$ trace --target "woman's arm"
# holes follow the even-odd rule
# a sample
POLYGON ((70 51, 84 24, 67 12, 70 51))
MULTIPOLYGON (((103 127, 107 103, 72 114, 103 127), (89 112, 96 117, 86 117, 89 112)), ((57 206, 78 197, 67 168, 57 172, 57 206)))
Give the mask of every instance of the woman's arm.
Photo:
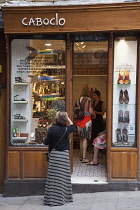
POLYGON ((52 136, 50 132, 51 127, 48 132, 47 137, 45 138, 43 142, 45 145, 49 145, 51 140, 52 136))
POLYGON ((67 127, 68 125, 67 129, 68 127, 68 132, 71 133, 75 130, 75 127, 73 123, 69 117, 68 118, 68 123, 67 127))
POLYGON ((68 118, 68 123, 69 127, 71 125, 73 125, 73 123, 69 117, 68 118))

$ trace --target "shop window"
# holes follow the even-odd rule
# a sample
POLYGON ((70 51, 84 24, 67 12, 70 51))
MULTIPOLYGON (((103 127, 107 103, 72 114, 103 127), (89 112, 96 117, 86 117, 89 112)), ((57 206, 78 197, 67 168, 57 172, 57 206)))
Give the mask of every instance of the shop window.
POLYGON ((61 40, 44 40, 14 39, 11 43, 11 135, 11 139, 10 143, 13 145, 27 145, 43 145, 43 140, 45 137, 49 128, 53 123, 55 114, 58 110, 65 111, 65 42, 61 40))
POLYGON ((113 130, 112 131, 113 135, 112 142, 112 146, 119 147, 135 147, 136 145, 135 125, 136 117, 136 87, 137 65, 137 41, 133 38, 134 39, 123 37, 122 39, 122 37, 115 40, 114 47, 114 69, 113 92, 113 127, 112 125, 113 130))

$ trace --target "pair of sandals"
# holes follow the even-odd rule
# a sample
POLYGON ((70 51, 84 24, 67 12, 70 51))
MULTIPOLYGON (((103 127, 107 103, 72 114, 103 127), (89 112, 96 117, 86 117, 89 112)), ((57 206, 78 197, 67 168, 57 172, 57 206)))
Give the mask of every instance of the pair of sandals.
POLYGON ((99 165, 98 159, 97 161, 90 161, 86 164, 89 165, 95 166, 99 165))
POLYGON ((97 161, 90 161, 85 158, 80 158, 80 160, 82 163, 86 163, 87 165, 91 165, 95 166, 99 165, 98 159, 97 161))
POLYGON ((130 74, 129 70, 121 70, 119 71, 118 80, 118 84, 129 84, 130 82, 129 74, 130 74))
POLYGON ((80 161, 83 163, 88 163, 90 161, 88 159, 84 158, 80 158, 80 161))

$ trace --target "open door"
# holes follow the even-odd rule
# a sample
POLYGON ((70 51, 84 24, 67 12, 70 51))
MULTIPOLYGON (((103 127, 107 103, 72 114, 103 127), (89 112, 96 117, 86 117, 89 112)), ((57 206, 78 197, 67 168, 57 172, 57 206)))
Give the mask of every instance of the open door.
MULTIPOLYGON (((73 110, 76 102, 80 97, 83 86, 88 86, 91 92, 90 96, 92 100, 92 94, 94 90, 99 90, 101 93, 101 99, 104 103, 107 108, 107 94, 108 72, 108 40, 104 40, 102 41, 75 41, 73 44, 73 54, 72 56, 73 60, 72 65, 73 63, 73 98, 73 102, 72 106, 73 110)), ((100 161, 99 159, 100 164, 96 168, 87 165, 80 162, 80 141, 79 136, 76 130, 73 135, 73 149, 72 147, 73 153, 73 168, 72 181, 75 180, 79 183, 80 179, 82 183, 91 183, 95 181, 98 182, 107 182, 107 157, 106 159, 107 154, 106 150, 100 150, 99 155, 100 161)), ((87 150, 87 159, 92 160, 93 156, 92 140, 89 140, 87 150)), ((106 128, 106 110, 103 117, 104 129, 106 128)))

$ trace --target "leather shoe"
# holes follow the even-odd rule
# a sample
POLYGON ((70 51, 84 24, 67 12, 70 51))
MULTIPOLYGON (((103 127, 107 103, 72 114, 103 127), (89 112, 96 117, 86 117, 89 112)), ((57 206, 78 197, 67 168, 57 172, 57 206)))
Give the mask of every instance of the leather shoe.
POLYGON ((129 98, 128 91, 126 89, 124 92, 124 100, 127 105, 129 102, 129 98))
POLYGON ((120 104, 123 104, 124 100, 123 95, 123 90, 120 90, 119 100, 120 104))

